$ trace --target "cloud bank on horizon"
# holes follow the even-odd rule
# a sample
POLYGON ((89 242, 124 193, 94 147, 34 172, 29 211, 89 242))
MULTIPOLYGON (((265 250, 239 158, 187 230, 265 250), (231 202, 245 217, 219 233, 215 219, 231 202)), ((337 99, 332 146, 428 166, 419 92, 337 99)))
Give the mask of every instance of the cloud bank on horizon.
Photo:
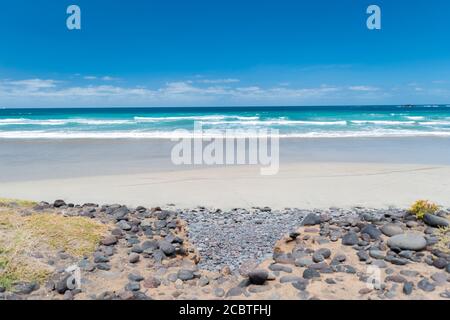
POLYGON ((34 1, 18 0, 3 4, 0 13, 0 39, 5 45, 0 52, 0 107, 76 107, 99 106, 227 106, 252 105, 420 104, 450 104, 450 24, 446 23, 450 3, 438 0, 412 4, 406 0, 378 0, 374 2, 381 7, 382 30, 367 30, 366 23, 368 2, 319 0, 315 1, 282 0, 172 1, 155 0, 128 4, 103 0, 76 0, 82 11, 82 29, 69 31, 65 25, 67 1, 38 0, 34 1))
POLYGON ((75 85, 69 81, 48 79, 0 80, 0 105, 15 107, 60 107, 111 106, 200 106, 281 105, 366 104, 377 104, 402 103, 402 95, 408 90, 412 101, 428 100, 430 96, 442 98, 440 104, 450 98, 450 89, 425 89, 416 84, 409 84, 404 88, 382 88, 365 85, 356 85, 344 86, 324 84, 316 87, 294 87, 285 83, 270 87, 261 87, 257 85, 247 86, 242 85, 238 79, 212 79, 192 80, 168 82, 159 87, 128 86, 118 79, 112 84, 109 76, 95 77, 89 76, 82 79, 89 80, 99 80, 94 84, 89 82, 83 85, 75 85))

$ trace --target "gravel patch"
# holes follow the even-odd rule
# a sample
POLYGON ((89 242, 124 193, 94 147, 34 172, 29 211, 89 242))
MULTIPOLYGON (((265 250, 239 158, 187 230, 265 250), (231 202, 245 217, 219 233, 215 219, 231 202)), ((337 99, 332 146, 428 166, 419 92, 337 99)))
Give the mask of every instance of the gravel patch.
MULTIPOLYGON (((343 217, 350 218, 359 217, 363 211, 367 216, 369 210, 356 208, 351 210, 338 209, 320 210, 302 210, 298 209, 272 210, 268 208, 261 208, 249 210, 243 209, 236 209, 226 212, 210 210, 202 208, 178 212, 179 217, 188 223, 188 235, 191 243, 195 245, 202 257, 198 267, 213 271, 219 270, 225 266, 229 266, 231 270, 236 270, 244 261, 255 261, 260 262, 272 256, 275 243, 283 236, 294 231, 299 227, 306 216, 312 213, 322 217, 322 219, 343 217)), ((374 217, 381 217, 386 213, 385 209, 376 211, 369 211, 374 217)))

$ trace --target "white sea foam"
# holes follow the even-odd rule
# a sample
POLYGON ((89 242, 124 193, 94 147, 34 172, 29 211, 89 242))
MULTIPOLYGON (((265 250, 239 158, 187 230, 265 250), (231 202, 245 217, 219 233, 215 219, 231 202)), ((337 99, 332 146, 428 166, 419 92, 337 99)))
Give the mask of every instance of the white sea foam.
POLYGON ((419 123, 420 125, 429 126, 446 126, 450 125, 450 121, 429 121, 425 122, 421 122, 419 123))
POLYGON ((403 121, 383 120, 352 120, 351 123, 354 124, 362 125, 366 124, 383 125, 389 126, 390 125, 409 125, 416 124, 416 122, 414 121, 403 121))
POLYGON ((127 124, 131 124, 135 122, 131 120, 104 120, 84 119, 78 119, 75 121, 69 121, 69 123, 75 123, 91 125, 110 125, 127 124))
POLYGON ((406 117, 411 121, 377 120, 361 120, 341 121, 335 120, 325 121, 303 120, 290 120, 285 118, 281 118, 262 120, 256 116, 182 116, 178 117, 136 117, 132 120, 128 119, 95 119, 81 118, 59 119, 39 119, 17 118, 0 119, 0 126, 19 125, 61 126, 74 124, 98 126, 109 125, 130 125, 142 123, 146 123, 171 122, 185 120, 200 121, 207 125, 242 125, 244 129, 247 126, 269 126, 273 125, 286 126, 345 126, 349 124, 362 125, 378 125, 382 126, 399 125, 423 125, 427 126, 438 125, 450 125, 450 121, 435 120, 437 121, 422 121, 425 117, 406 117))
POLYGON ((107 125, 130 124, 134 122, 130 120, 112 120, 90 119, 80 119, 76 118, 70 119, 36 119, 18 118, 12 119, 0 119, 0 125, 35 125, 50 126, 61 125, 74 124, 97 125, 107 125))
POLYGON ((245 121, 256 120, 260 118, 256 116, 249 116, 223 115, 210 115, 206 116, 183 116, 161 117, 134 117, 135 122, 156 122, 179 121, 188 120, 199 121, 210 121, 228 119, 235 119, 245 121))
POLYGON ((423 120, 426 118, 422 116, 406 116, 405 118, 409 120, 415 120, 413 121, 423 120))
MULTIPOLYGON (((35 131, 0 131, 0 138, 7 139, 169 139, 192 138, 207 138, 224 137, 224 133, 216 130, 204 130, 201 135, 197 135, 191 132, 181 131, 122 131, 96 132, 42 131, 33 130, 35 131)), ((348 131, 316 132, 316 131, 301 133, 285 133, 274 135, 280 138, 336 138, 395 137, 450 137, 450 131, 425 131, 403 130, 374 130, 370 131, 348 131)), ((236 131, 235 134, 227 137, 232 138, 243 138, 272 136, 269 131, 266 133, 255 131, 255 134, 250 134, 243 130, 242 132, 236 131)))
POLYGON ((259 120, 257 121, 244 121, 246 122, 238 121, 216 121, 204 122, 204 124, 214 125, 225 124, 238 124, 256 126, 261 125, 259 126, 282 125, 301 125, 322 126, 326 126, 347 125, 347 121, 311 121, 289 120, 259 120))

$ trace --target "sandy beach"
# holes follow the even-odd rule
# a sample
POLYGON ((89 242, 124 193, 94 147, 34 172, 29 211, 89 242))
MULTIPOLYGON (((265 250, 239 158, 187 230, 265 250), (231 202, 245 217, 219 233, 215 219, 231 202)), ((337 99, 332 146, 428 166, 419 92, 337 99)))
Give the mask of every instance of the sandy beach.
POLYGON ((68 202, 121 203, 129 205, 161 205, 174 204, 178 207, 187 208, 198 206, 215 207, 226 209, 237 207, 247 208, 268 206, 279 209, 289 207, 307 208, 352 207, 357 206, 384 208, 391 206, 406 207, 418 199, 428 199, 439 203, 444 206, 450 206, 450 172, 449 139, 322 139, 286 140, 281 142, 280 169, 276 176, 260 176, 260 166, 193 167, 173 165, 170 160, 170 150, 174 143, 169 140, 127 140, 111 141, 107 140, 67 141, 0 141, 1 161, 0 193, 3 197, 52 201, 59 197, 68 202))
POLYGON ((448 196, 450 189, 450 166, 403 165, 355 163, 304 163, 283 166, 278 175, 265 177, 259 175, 259 167, 241 167, 159 172, 135 174, 82 177, 2 183, 0 187, 0 195, 10 198, 50 201, 57 198, 62 198, 69 202, 78 203, 88 202, 101 203, 105 202, 112 203, 119 201, 128 205, 161 205, 174 204, 178 207, 187 208, 202 206, 229 209, 236 207, 246 208, 267 206, 278 209, 287 207, 308 208, 348 207, 360 206, 376 208, 383 208, 391 206, 407 207, 417 199, 428 199, 450 207, 450 200, 448 196))

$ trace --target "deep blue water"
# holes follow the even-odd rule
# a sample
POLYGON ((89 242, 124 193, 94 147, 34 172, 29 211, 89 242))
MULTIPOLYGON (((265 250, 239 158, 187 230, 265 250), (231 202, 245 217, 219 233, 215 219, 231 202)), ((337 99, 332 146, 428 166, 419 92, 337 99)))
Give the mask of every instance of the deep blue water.
POLYGON ((182 136, 187 131, 192 132, 196 121, 208 132, 223 132, 228 129, 255 130, 259 134, 264 134, 263 129, 278 129, 281 136, 300 137, 371 137, 394 136, 450 136, 450 105, 429 105, 425 106, 339 106, 317 107, 245 107, 139 108, 96 108, 0 109, 0 138, 162 138, 182 136))

